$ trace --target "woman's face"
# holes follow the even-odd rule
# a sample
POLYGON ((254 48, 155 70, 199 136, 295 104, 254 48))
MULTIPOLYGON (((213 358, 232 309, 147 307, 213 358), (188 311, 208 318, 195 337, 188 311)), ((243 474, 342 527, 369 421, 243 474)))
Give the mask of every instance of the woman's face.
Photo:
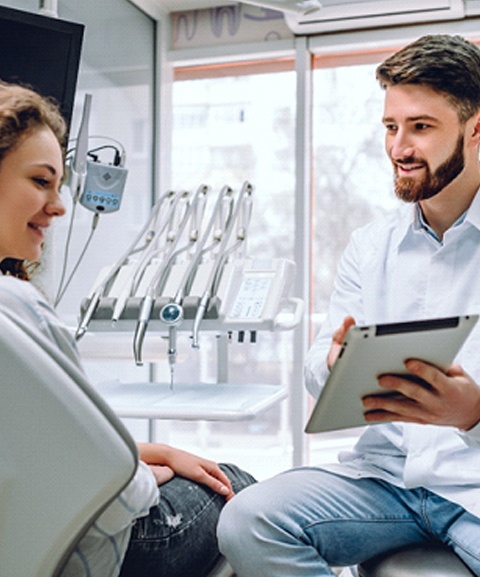
POLYGON ((61 148, 53 132, 46 126, 25 135, 18 145, 4 157, 0 164, 0 261, 6 258, 35 261, 40 258, 47 228, 51 225, 53 218, 64 214, 65 208, 59 196, 59 191, 63 175, 63 162, 61 148))

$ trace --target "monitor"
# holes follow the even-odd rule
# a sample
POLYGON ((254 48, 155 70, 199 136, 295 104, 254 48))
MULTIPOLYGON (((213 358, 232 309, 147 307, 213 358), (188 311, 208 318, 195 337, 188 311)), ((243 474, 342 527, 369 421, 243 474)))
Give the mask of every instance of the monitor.
POLYGON ((64 20, 5 7, 0 7, 0 79, 9 82, 18 82, 29 86, 45 96, 53 97, 58 103, 69 126, 72 117, 84 29, 84 25, 64 20))

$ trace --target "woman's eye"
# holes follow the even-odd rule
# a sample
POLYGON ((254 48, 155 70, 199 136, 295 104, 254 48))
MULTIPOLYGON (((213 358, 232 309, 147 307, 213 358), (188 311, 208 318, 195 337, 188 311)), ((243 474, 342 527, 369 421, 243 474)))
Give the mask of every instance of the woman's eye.
POLYGON ((37 178, 33 178, 34 182, 41 186, 42 187, 47 187, 49 183, 48 179, 47 179, 40 177, 35 177, 37 178))

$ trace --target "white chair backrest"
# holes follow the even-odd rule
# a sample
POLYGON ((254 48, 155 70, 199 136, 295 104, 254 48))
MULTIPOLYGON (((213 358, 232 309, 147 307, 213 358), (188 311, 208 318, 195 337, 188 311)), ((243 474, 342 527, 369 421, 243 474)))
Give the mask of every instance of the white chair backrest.
POLYGON ((0 577, 52 577, 58 573, 79 539, 103 510, 128 483, 136 471, 137 457, 135 445, 129 434, 112 412, 91 388, 79 369, 50 342, 36 331, 14 320, 7 310, 0 311, 0 577))

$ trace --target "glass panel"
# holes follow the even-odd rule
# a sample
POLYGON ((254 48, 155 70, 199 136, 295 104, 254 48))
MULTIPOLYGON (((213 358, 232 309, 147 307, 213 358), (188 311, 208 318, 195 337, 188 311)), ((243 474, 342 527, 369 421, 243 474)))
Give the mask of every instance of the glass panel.
POLYGON ((237 190, 246 179, 255 186, 253 213, 249 238, 250 253, 258 256, 293 258, 294 162, 295 82, 294 71, 274 74, 261 74, 174 82, 173 99, 172 187, 191 189, 202 183, 210 184, 217 192, 225 183, 237 190))
MULTIPOLYGON (((248 68, 239 76, 209 78, 174 82, 173 94, 172 180, 174 189, 195 189, 201 182, 211 185, 214 197, 225 183, 237 191, 246 179, 254 185, 252 218, 249 231, 247 255, 258 258, 292 258, 294 226, 294 157, 295 77, 293 72, 248 74, 248 68)), ((233 460, 261 479, 287 467, 291 464, 291 444, 287 402, 282 402, 253 420, 233 422, 170 423, 169 429, 175 442, 198 452, 199 441, 216 460, 233 460)), ((239 342, 239 334, 234 334, 228 346, 228 382, 235 384, 263 383, 288 386, 291 379, 292 341, 291 332, 257 333, 257 344, 250 344, 248 334, 243 343, 239 342)), ((200 350, 193 351, 186 336, 183 345, 183 353, 179 355, 178 378, 211 382, 216 378, 217 363, 215 338, 205 332, 200 350)))
POLYGON ((398 203, 392 191, 393 173, 383 148, 384 130, 381 122, 383 107, 383 93, 375 79, 375 65, 358 65, 354 66, 323 69, 314 71, 314 155, 315 175, 314 240, 314 310, 319 314, 325 313, 331 292, 336 266, 352 230, 393 208, 398 203))
MULTIPOLYGON (((381 121, 383 110, 383 93, 375 79, 375 64, 318 69, 314 71, 314 137, 313 141, 315 174, 314 185, 313 238, 313 303, 312 334, 316 334, 325 315, 332 290, 337 264, 353 230, 391 209, 398 203, 393 191, 392 169, 384 151, 384 129, 381 121)), ((350 441, 350 432, 311 436, 312 460, 329 459, 336 454, 337 446, 350 441)))

